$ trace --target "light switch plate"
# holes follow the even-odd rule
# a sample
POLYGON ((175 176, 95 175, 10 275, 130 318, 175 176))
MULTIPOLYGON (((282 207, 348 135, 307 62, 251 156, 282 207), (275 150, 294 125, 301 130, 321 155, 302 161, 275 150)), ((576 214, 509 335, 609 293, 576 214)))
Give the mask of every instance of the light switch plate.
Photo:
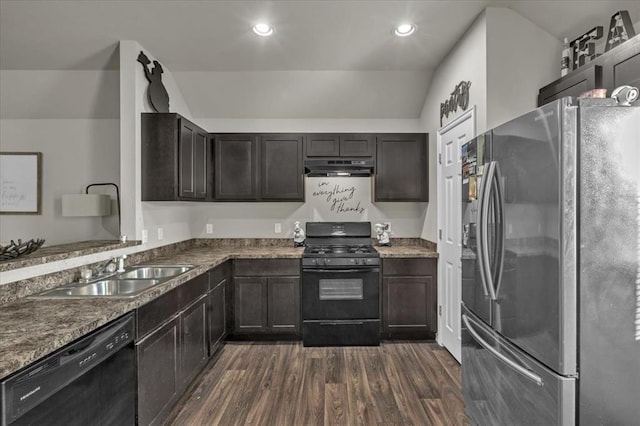
POLYGON ((141 236, 142 244, 144 244, 148 242, 148 231, 145 229, 143 229, 141 233, 141 236))
POLYGON ((213 225, 211 224, 206 224, 206 233, 208 234, 212 234, 213 232, 213 225))
POLYGON ((157 230, 157 236, 159 241, 163 240, 164 236, 163 228, 159 227, 157 230))
POLYGON ((282 232, 281 223, 275 223, 274 231, 277 235, 278 234, 282 232))

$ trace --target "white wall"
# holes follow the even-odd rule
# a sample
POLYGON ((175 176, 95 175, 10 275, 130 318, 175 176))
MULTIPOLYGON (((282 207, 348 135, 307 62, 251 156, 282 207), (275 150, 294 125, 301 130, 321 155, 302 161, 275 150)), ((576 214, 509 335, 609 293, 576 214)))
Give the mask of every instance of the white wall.
MULTIPOLYGON (((119 184, 118 99, 118 73, 113 71, 1 70, 0 78, 0 151, 43 152, 42 201, 42 215, 0 215, 0 241, 5 242, 14 239, 44 238, 46 246, 76 241, 118 238, 116 213, 106 218, 87 217, 61 217, 61 194, 81 194, 88 184, 102 182, 111 182, 119 184)), ((111 188, 93 188, 91 192, 102 192, 112 195, 115 205, 115 191, 111 188)))
POLYGON ((537 106, 537 97, 539 89, 560 77, 560 61, 562 42, 512 10, 504 8, 488 8, 486 12, 487 20, 486 28, 487 58, 487 100, 486 111, 487 115, 486 128, 490 129, 529 111, 537 106))
MULTIPOLYGON (((190 225, 192 205, 185 203, 165 203, 158 205, 141 201, 141 113, 146 112, 153 112, 147 97, 148 84, 142 66, 136 59, 142 50, 151 62, 155 59, 154 55, 135 41, 120 41, 120 110, 121 116, 120 143, 122 154, 120 159, 122 187, 123 211, 123 233, 138 240, 142 240, 143 229, 147 232, 150 246, 191 239, 190 225), (158 228, 162 228, 163 238, 159 239, 158 228)), ((191 113, 170 70, 163 65, 162 81, 169 95, 169 110, 191 119, 191 113)))
POLYGON ((109 118, 117 119, 119 115, 118 106, 118 72, 111 70, 0 70, 0 119, 26 119, 109 118))
MULTIPOLYGON (((487 19, 484 11, 476 19, 443 62, 438 66, 430 86, 421 115, 421 122, 430 137, 429 152, 429 197, 430 201, 426 214, 421 236, 431 241, 437 242, 437 202, 436 198, 437 188, 436 174, 437 168, 437 132, 440 127, 440 103, 448 99, 455 86, 462 81, 471 81, 469 100, 469 105, 476 105, 476 113, 477 133, 486 128, 487 80, 486 55, 486 45, 487 19)), ((443 126, 459 115, 462 111, 458 109, 458 113, 450 114, 448 118, 443 118, 443 126)))
MULTIPOLYGON (((454 48, 437 69, 427 95, 420 119, 434 142, 430 147, 430 194, 435 194, 437 186, 436 178, 437 132, 440 127, 439 119, 440 103, 447 99, 455 86, 461 81, 471 81, 469 106, 476 105, 476 133, 477 135, 536 107, 538 89, 558 78, 561 42, 512 10, 503 8, 487 8, 478 17, 454 48)), ((437 233, 437 203, 434 196, 429 196, 434 202, 429 203, 422 233, 423 238, 436 241, 437 233)), ((463 112, 459 110, 442 121, 443 127, 463 112)))
MULTIPOLYGON (((118 133, 119 123, 117 119, 3 119, 0 124, 0 151, 42 152, 42 215, 0 215, 0 239, 3 243, 13 239, 45 238, 47 245, 67 243, 77 241, 117 238, 117 218, 115 214, 106 218, 90 217, 62 217, 61 206, 61 195, 83 193, 86 186, 92 183, 105 182, 119 183, 119 156, 118 133)), ((111 188, 104 189, 96 188, 90 191, 111 194, 115 200, 115 191, 111 188)))
POLYGON ((372 185, 371 178, 332 178, 306 177, 305 182, 305 203, 298 202, 274 203, 199 203, 195 209, 192 219, 192 232, 194 237, 205 238, 209 237, 222 238, 254 237, 265 238, 292 238, 294 221, 300 221, 302 225, 309 221, 351 221, 390 222, 393 237, 419 237, 424 219, 427 203, 372 203, 371 198, 372 185), (205 234, 206 224, 213 224, 213 234, 205 234), (275 226, 278 222, 283 230, 276 234, 275 226))
POLYGON ((375 118, 379 117, 394 118, 406 117, 415 118, 422 105, 422 95, 428 86, 430 76, 429 72, 418 70, 392 71, 315 70, 273 71, 193 72, 176 72, 175 76, 194 113, 201 117, 236 118, 252 117, 273 118, 375 118))

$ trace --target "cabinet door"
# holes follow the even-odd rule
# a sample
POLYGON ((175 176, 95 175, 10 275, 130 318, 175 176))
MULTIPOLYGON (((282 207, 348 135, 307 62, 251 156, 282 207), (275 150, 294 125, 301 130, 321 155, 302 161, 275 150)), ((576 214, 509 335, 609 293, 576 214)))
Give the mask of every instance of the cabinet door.
POLYGON ((180 136, 179 115, 172 113, 143 113, 141 119, 141 185, 143 201, 175 201, 179 195, 178 183, 179 179, 178 172, 179 158, 178 141, 180 136))
POLYGON ((219 135, 215 137, 215 180, 214 184, 216 200, 256 200, 258 196, 257 178, 259 174, 257 168, 258 144, 256 135, 219 135))
POLYGON ((340 155, 340 140, 338 134, 306 134, 305 148, 307 157, 336 157, 340 155))
POLYGON ((300 280, 298 277, 270 277, 268 280, 268 325, 271 332, 280 333, 298 333, 300 329, 300 292, 299 294, 300 280))
POLYGON ((628 85, 636 87, 640 87, 640 34, 602 55, 603 67, 603 87, 607 89, 607 96, 610 96, 613 90, 618 87, 624 85, 628 85))
POLYGON ((414 276, 410 277, 383 277, 383 332, 386 338, 417 338, 430 339, 434 338, 437 326, 436 309, 436 287, 432 276, 425 276, 419 277, 414 276))
POLYGON ((378 136, 377 141, 375 188, 375 201, 428 201, 428 183, 427 134, 396 134, 390 135, 378 136))
POLYGON ((179 333, 179 315, 136 344, 137 371, 138 377, 138 425, 161 424, 179 397, 183 386, 180 377, 181 352, 179 345, 180 338, 179 333))
POLYGON ((226 295, 226 289, 227 279, 223 279, 222 281, 218 282, 210 292, 209 295, 209 356, 213 355, 222 344, 226 335, 226 305, 225 301, 226 295))
POLYGON ((178 143, 178 151, 179 155, 178 162, 179 192, 179 197, 188 198, 195 198, 196 191, 194 178, 195 168, 194 160, 196 147, 196 135, 198 130, 196 125, 181 117, 180 122, 180 135, 178 143))
POLYGON ((207 321, 207 295, 204 295, 181 313, 181 332, 182 336, 181 343, 181 376, 183 385, 185 388, 200 371, 205 364, 208 358, 207 321))
POLYGON ((585 92, 593 89, 602 87, 602 78, 603 70, 601 66, 597 65, 585 65, 580 69, 573 71, 568 75, 540 89, 538 97, 538 107, 566 96, 571 96, 576 97, 585 92))
POLYGON ((194 173, 193 177, 194 181, 195 193, 194 197, 198 199, 203 199, 207 197, 208 166, 209 162, 209 138, 207 133, 199 127, 195 137, 194 164, 194 173))
POLYGON ((262 277, 243 277, 234 279, 235 301, 234 307, 235 311, 235 332, 242 333, 263 332, 267 332, 267 279, 262 277))
POLYGON ((301 135, 267 135, 261 137, 261 200, 291 200, 304 201, 303 168, 303 143, 301 135))
POLYGON ((347 134, 345 135, 340 135, 340 155, 343 157, 373 157, 375 150, 375 139, 373 135, 367 134, 347 134))

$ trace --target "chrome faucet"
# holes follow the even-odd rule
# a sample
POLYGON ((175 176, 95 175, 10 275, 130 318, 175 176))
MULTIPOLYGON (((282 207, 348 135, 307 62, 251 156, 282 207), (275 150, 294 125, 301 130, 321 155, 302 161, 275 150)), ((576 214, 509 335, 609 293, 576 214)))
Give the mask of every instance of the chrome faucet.
MULTIPOLYGON (((81 269, 79 282, 85 282, 83 283, 91 282, 104 277, 114 275, 117 271, 118 267, 120 266, 118 258, 111 258, 101 263, 93 268, 89 268, 81 269)), ((124 263, 122 263, 122 268, 124 271, 124 263)), ((123 258, 127 258, 124 255, 123 258)), ((124 259, 121 260, 124 262, 124 259)))
POLYGON ((117 258, 109 259, 96 267, 93 271, 93 274, 96 278, 106 274, 111 274, 116 272, 117 266, 117 258))

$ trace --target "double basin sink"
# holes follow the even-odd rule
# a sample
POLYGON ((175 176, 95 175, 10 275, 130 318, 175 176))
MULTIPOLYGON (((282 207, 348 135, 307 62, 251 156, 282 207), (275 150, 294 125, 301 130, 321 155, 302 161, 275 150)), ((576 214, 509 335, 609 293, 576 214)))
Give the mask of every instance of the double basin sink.
POLYGON ((150 266, 138 266, 124 272, 101 278, 91 282, 76 282, 56 288, 34 295, 34 297, 51 298, 101 297, 133 297, 145 290, 182 274, 194 268, 194 265, 154 265, 150 266))

